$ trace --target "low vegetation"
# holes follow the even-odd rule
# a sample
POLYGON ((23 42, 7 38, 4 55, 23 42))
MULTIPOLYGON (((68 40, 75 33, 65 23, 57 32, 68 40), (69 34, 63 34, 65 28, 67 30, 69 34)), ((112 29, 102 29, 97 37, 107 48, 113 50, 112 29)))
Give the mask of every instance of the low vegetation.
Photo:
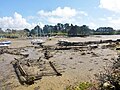
POLYGON ((93 85, 92 83, 86 82, 80 82, 79 84, 74 86, 70 86, 66 87, 66 90, 96 90, 96 89, 93 85))
POLYGON ((96 74, 97 80, 98 83, 94 84, 95 83, 84 82, 77 84, 79 85, 69 86, 65 89, 68 90, 119 90, 120 88, 120 56, 117 56, 119 57, 115 60, 114 61, 112 67, 105 69, 105 72, 99 73, 97 76, 96 74))
POLYGON ((105 73, 101 73, 98 77, 99 81, 100 81, 100 85, 99 86, 100 90, 119 90, 120 88, 120 57, 119 57, 114 61, 113 65, 110 70, 106 70, 106 72, 105 73))

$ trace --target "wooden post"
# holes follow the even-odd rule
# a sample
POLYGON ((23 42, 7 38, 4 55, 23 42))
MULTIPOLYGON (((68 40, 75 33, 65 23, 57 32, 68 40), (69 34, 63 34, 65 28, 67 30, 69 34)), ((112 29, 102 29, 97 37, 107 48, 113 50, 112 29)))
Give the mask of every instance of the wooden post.
POLYGON ((56 69, 51 61, 49 61, 49 63, 52 68, 56 73, 57 76, 61 76, 63 75, 56 70, 58 69, 56 69))

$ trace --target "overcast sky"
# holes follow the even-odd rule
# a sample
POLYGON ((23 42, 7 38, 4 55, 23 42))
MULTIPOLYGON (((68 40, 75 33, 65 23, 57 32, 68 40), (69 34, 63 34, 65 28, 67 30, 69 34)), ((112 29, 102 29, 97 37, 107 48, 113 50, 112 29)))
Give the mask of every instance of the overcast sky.
POLYGON ((0 28, 6 29, 5 28, 17 29, 21 29, 28 28, 30 29, 37 25, 38 23, 42 28, 45 24, 54 25, 58 23, 72 23, 74 26, 75 24, 80 26, 84 24, 89 26, 91 29, 95 29, 99 27, 105 26, 107 27, 109 26, 114 28, 115 29, 120 29, 120 0, 0 0, 0 28))

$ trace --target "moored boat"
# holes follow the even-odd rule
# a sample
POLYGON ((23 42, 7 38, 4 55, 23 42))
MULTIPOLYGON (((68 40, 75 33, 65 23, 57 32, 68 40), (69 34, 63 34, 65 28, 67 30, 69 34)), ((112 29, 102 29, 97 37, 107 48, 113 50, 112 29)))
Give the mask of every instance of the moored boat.
POLYGON ((0 42, 0 44, 11 44, 11 41, 2 41, 4 42, 0 42))
POLYGON ((0 47, 8 47, 11 43, 11 41, 2 41, 4 42, 0 42, 0 47))

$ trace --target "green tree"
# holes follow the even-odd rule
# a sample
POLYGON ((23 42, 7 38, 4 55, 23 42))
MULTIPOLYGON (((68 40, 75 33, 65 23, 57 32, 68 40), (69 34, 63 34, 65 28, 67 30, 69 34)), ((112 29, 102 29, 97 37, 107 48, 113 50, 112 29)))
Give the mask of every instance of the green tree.
POLYGON ((80 27, 80 29, 79 34, 84 35, 89 35, 91 30, 90 30, 88 26, 84 25, 80 27))

